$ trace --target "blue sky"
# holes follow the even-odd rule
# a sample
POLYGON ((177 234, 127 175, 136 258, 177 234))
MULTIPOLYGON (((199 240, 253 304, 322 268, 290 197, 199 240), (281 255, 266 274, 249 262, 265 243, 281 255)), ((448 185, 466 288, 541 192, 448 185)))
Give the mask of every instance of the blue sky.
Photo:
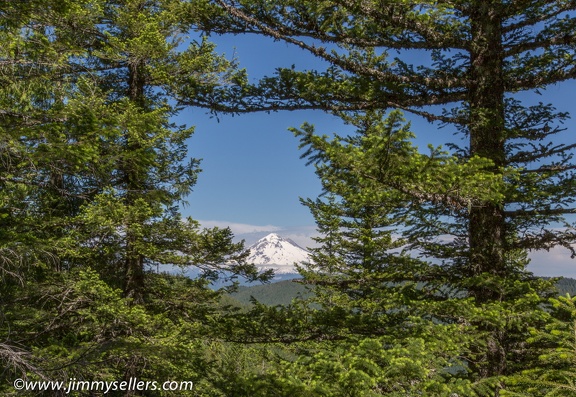
MULTIPOLYGON (((299 126, 306 121, 315 124, 318 131, 329 133, 343 131, 342 123, 338 118, 319 111, 302 111, 246 114, 237 116, 219 115, 218 120, 201 109, 184 110, 179 119, 195 126, 195 133, 189 142, 189 152, 192 157, 202 158, 202 172, 193 193, 188 198, 189 206, 182 211, 208 226, 219 226, 230 225, 235 233, 249 244, 268 232, 274 231, 291 238, 303 245, 309 245, 311 241, 309 237, 314 230, 314 221, 308 210, 300 204, 299 197, 316 197, 320 192, 320 184, 314 173, 313 167, 305 167, 305 160, 300 159, 299 142, 287 128, 299 126)), ((254 36, 227 36, 210 37, 218 45, 217 52, 224 53, 229 57, 237 57, 242 67, 247 68, 250 80, 256 81, 261 77, 272 74, 275 67, 288 67, 295 63, 297 68, 307 68, 322 67, 321 63, 293 46, 254 36)))
MULTIPOLYGON (((250 244, 269 232, 276 232, 306 247, 313 244, 310 237, 315 233, 314 220, 306 208, 300 204, 299 197, 316 197, 320 192, 320 185, 312 167, 305 166, 305 160, 299 159, 298 141, 287 128, 299 126, 306 121, 315 125, 318 133, 345 133, 351 130, 337 118, 319 111, 303 111, 249 114, 234 116, 220 115, 218 120, 201 109, 184 110, 179 120, 196 127, 195 133, 188 143, 190 156, 203 159, 201 164, 202 172, 193 193, 188 198, 189 205, 183 209, 184 215, 193 217, 206 226, 230 226, 235 234, 250 244)), ((236 57, 254 81, 263 76, 272 74, 275 67, 288 67, 294 64, 297 69, 322 68, 322 63, 293 46, 254 36, 228 36, 211 37, 217 45, 217 52, 236 57)), ((550 253, 542 252, 533 254, 533 271, 540 275, 564 275, 576 277, 576 264, 564 250, 554 250, 550 253)), ((559 110, 570 111, 574 107, 572 99, 576 84, 572 83, 549 87, 542 97, 534 94, 526 98, 532 102, 553 102, 559 110)), ((429 143, 436 145, 453 140, 449 129, 440 130, 421 119, 410 117, 419 147, 424 147, 429 143)), ((574 132, 574 120, 567 125, 574 132)))

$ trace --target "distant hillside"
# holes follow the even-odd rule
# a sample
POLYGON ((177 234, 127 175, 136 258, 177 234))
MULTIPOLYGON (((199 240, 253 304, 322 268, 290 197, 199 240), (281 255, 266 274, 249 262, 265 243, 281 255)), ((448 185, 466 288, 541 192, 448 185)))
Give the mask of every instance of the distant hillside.
POLYGON ((558 289, 559 295, 565 295, 568 293, 572 296, 576 296, 576 279, 570 278, 564 278, 559 280, 556 284, 556 285, 558 289))
POLYGON ((252 296, 261 303, 268 305, 289 305, 293 299, 300 295, 304 298, 310 297, 312 293, 310 291, 308 287, 291 280, 286 280, 267 284, 259 285, 248 287, 240 287, 237 292, 230 294, 231 297, 243 304, 249 304, 252 296))
MULTIPOLYGON (((311 297, 312 293, 309 286, 305 286, 291 280, 283 280, 285 281, 273 282, 269 284, 258 285, 247 287, 240 287, 237 292, 230 294, 230 298, 244 306, 249 306, 251 297, 253 297, 262 304, 274 306, 275 305, 286 305, 290 304, 292 300, 298 296, 305 298, 311 297)), ((574 297, 576 294, 576 279, 570 278, 564 278, 557 281, 558 295, 566 295, 567 292, 574 297)))

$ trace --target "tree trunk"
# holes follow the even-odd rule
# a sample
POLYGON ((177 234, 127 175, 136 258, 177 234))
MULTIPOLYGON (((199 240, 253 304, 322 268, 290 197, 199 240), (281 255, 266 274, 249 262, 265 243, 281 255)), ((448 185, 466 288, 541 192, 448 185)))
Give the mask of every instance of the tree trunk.
MULTIPOLYGON (((474 2, 471 16, 472 44, 470 51, 470 85, 469 89, 470 107, 470 154, 493 160, 493 173, 500 173, 505 163, 505 130, 503 64, 504 53, 502 41, 502 23, 498 1, 474 2)), ((471 208, 469 220, 469 238, 470 250, 469 275, 474 277, 493 276, 504 276, 506 267, 504 252, 506 232, 503 203, 486 202, 481 205, 471 208)), ((485 364, 476 369, 484 377, 503 374, 506 370, 506 355, 501 342, 502 336, 498 330, 490 330, 491 335, 488 345, 485 364)), ((483 286, 470 287, 470 295, 474 297, 479 304, 502 299, 501 292, 495 288, 483 286)))
MULTIPOLYGON (((136 221, 131 219, 127 222, 126 229, 126 247, 124 291, 126 296, 132 298, 135 303, 143 303, 144 278, 144 257, 138 250, 138 246, 137 242, 138 238, 131 230, 131 223, 136 221)), ((140 192, 143 190, 143 172, 132 156, 134 152, 138 152, 141 148, 141 146, 136 139, 127 132, 126 139, 126 155, 124 163, 124 186, 126 190, 126 206, 129 212, 132 211, 140 192)), ((141 108, 145 106, 144 88, 145 84, 145 78, 143 72, 144 67, 143 62, 129 63, 128 88, 128 96, 131 101, 141 108)))

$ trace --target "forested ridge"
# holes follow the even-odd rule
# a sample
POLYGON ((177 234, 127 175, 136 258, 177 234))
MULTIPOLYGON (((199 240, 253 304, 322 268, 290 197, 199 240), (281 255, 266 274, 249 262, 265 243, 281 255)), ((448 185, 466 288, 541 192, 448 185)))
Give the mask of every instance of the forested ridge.
MULTIPOLYGON (((230 303, 243 307, 248 306, 254 301, 268 305, 288 305, 301 296, 308 298, 313 294, 313 286, 307 286, 302 284, 298 279, 266 283, 262 285, 242 286, 235 291, 227 295, 234 300, 230 303)), ((560 296, 564 296, 568 294, 572 296, 576 295, 576 279, 563 277, 555 282, 556 294, 560 296)))
MULTIPOLYGON (((562 126, 570 115, 547 103, 525 103, 527 95, 576 78, 576 1, 428 1, 420 2, 365 0, 32 0, 0 2, 0 363, 0 394, 7 396, 70 395, 64 390, 16 390, 14 380, 157 381, 193 381, 193 390, 112 390, 106 395, 139 396, 576 396, 576 299, 555 289, 556 280, 536 277, 527 269, 529 252, 563 248, 575 255, 574 207, 576 182, 573 133, 562 126), (195 127, 175 124, 177 115, 199 106, 216 115, 312 109, 338 116, 354 132, 329 136, 309 124, 291 128, 302 149, 302 159, 315 170, 324 190, 320 197, 300 199, 315 218, 318 234, 310 262, 299 264, 300 284, 314 290, 278 307, 259 303, 240 307, 224 295, 235 286, 214 291, 208 285, 216 279, 266 281, 273 276, 246 262, 247 253, 228 228, 204 228, 180 213, 200 174, 200 161, 186 156, 195 127), (258 35, 294 46, 329 65, 324 71, 281 68, 256 82, 234 61, 217 54, 210 34, 258 35), (440 127, 451 129, 455 139, 441 147, 418 148, 413 142, 440 127), (174 265, 202 270, 196 279, 155 272, 157 265, 174 265), (414 130, 405 115, 427 119, 429 130, 414 130), (428 61, 415 64, 415 52, 428 61)), ((102 395, 102 391, 76 390, 74 396, 102 395)))

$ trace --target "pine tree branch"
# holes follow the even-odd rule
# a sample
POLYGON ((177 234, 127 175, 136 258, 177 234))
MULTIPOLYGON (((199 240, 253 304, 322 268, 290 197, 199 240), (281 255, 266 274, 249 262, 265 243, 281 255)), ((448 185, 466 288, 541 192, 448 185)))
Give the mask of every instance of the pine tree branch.
POLYGON ((572 244, 576 241, 576 233, 572 232, 563 232, 544 230, 544 231, 536 235, 523 236, 521 240, 516 243, 512 244, 513 248, 535 250, 549 250, 559 246, 563 247, 570 251, 572 259, 576 257, 576 248, 574 248, 572 244))
POLYGON ((576 168, 576 164, 571 164, 573 165, 558 165, 544 166, 534 169, 524 169, 520 171, 521 174, 538 173, 538 174, 551 172, 556 174, 559 173, 571 170, 575 170, 576 168))
POLYGON ((568 151, 576 148, 576 142, 575 144, 565 145, 566 144, 558 145, 545 151, 540 151, 538 154, 536 149, 528 154, 527 152, 522 152, 521 155, 511 156, 508 161, 509 164, 516 163, 528 163, 536 161, 541 159, 545 157, 549 157, 558 154, 564 153, 568 151))
POLYGON ((4 363, 3 367, 6 369, 10 369, 18 371, 24 376, 27 374, 34 374, 40 377, 41 379, 46 380, 47 378, 39 368, 31 362, 32 354, 29 352, 20 348, 10 345, 4 342, 5 343, 0 343, 0 361, 4 363))
MULTIPOLYGON (((513 31, 521 29, 541 23, 556 17, 561 14, 569 11, 576 10, 576 1, 573 0, 564 2, 564 5, 559 5, 562 3, 555 1, 548 1, 548 3, 558 6, 557 10, 545 12, 545 19, 542 18, 542 14, 538 13, 534 16, 515 23, 504 26, 503 31, 505 33, 509 33, 513 31)), ((527 7, 533 5, 533 1, 529 0, 516 0, 508 3, 505 10, 505 18, 512 19, 516 17, 519 13, 524 12, 527 7)))
MULTIPOLYGON (((434 48, 438 49, 453 48, 467 50, 470 42, 455 35, 439 30, 437 25, 420 21, 415 18, 410 18, 405 11, 411 6, 384 3, 377 6, 368 2, 360 2, 344 0, 334 2, 344 8, 350 15, 358 14, 370 21, 378 21, 378 28, 396 31, 402 30, 411 32, 421 38, 400 37, 394 38, 393 32, 388 32, 388 35, 381 35, 377 38, 367 38, 341 31, 328 33, 320 28, 317 20, 313 18, 307 19, 309 15, 302 11, 295 19, 287 13, 282 13, 280 16, 290 21, 291 26, 286 23, 282 23, 268 15, 259 15, 257 20, 284 36, 314 38, 326 43, 349 45, 364 48, 415 49, 427 49, 434 48)), ((240 25, 236 27, 228 25, 222 26, 206 26, 208 30, 220 33, 263 33, 262 25, 257 25, 245 18, 247 14, 242 12, 231 0, 225 4, 223 0, 218 3, 232 15, 238 18, 245 23, 249 23, 253 26, 240 25), (230 13, 232 8, 238 13, 230 13)), ((457 5, 445 3, 458 10, 457 5)))
POLYGON ((553 37, 537 40, 524 42, 519 44, 515 44, 505 51, 505 57, 509 57, 523 53, 528 51, 537 50, 544 48, 548 48, 554 46, 570 46, 576 44, 576 34, 567 32, 553 37))
POLYGON ((540 209, 536 209, 528 210, 530 209, 508 210, 504 211, 504 215, 511 218, 520 217, 527 217, 541 215, 563 215, 572 214, 576 213, 576 208, 554 208, 556 209, 548 208, 544 208, 540 209))
POLYGON ((567 80, 576 78, 576 65, 575 67, 571 61, 563 65, 556 67, 550 71, 545 69, 528 77, 520 78, 508 77, 506 80, 505 87, 507 91, 523 91, 540 88, 567 80))
POLYGON ((343 70, 365 76, 370 76, 383 83, 400 85, 409 84, 417 84, 424 85, 428 87, 462 87, 467 84, 465 79, 455 77, 450 79, 432 78, 426 77, 416 74, 409 76, 400 75, 391 71, 384 71, 380 69, 371 68, 360 63, 349 60, 343 57, 328 53, 324 47, 319 47, 313 44, 308 44, 301 40, 292 37, 289 29, 278 27, 271 27, 253 17, 248 15, 239 9, 227 4, 222 0, 217 2, 233 16, 253 26, 257 27, 259 31, 266 35, 278 40, 293 44, 307 51, 316 56, 342 68, 343 70))
POLYGON ((181 96, 178 103, 189 106, 196 106, 209 109, 214 112, 239 114, 257 112, 272 112, 284 110, 290 111, 303 110, 325 110, 331 112, 376 110, 381 109, 400 109, 425 118, 429 121, 439 121, 449 123, 465 124, 466 120, 462 118, 454 118, 438 115, 415 109, 424 106, 439 105, 462 101, 465 97, 464 93, 456 92, 449 94, 436 96, 420 95, 405 96, 401 98, 391 95, 384 94, 380 97, 370 100, 355 96, 349 96, 334 94, 320 98, 308 99, 305 93, 288 93, 274 100, 274 95, 268 95, 258 92, 260 87, 253 87, 254 91, 251 95, 240 98, 227 98, 223 100, 206 96, 192 98, 181 96))
POLYGON ((485 203, 477 199, 458 196, 445 193, 436 193, 420 191, 415 189, 408 188, 403 184, 389 180, 384 180, 365 173, 359 170, 359 174, 364 178, 375 181, 385 186, 388 186, 410 197, 417 202, 421 204, 428 203, 435 205, 441 204, 455 211, 467 210, 472 206, 480 207, 484 205, 485 203))

